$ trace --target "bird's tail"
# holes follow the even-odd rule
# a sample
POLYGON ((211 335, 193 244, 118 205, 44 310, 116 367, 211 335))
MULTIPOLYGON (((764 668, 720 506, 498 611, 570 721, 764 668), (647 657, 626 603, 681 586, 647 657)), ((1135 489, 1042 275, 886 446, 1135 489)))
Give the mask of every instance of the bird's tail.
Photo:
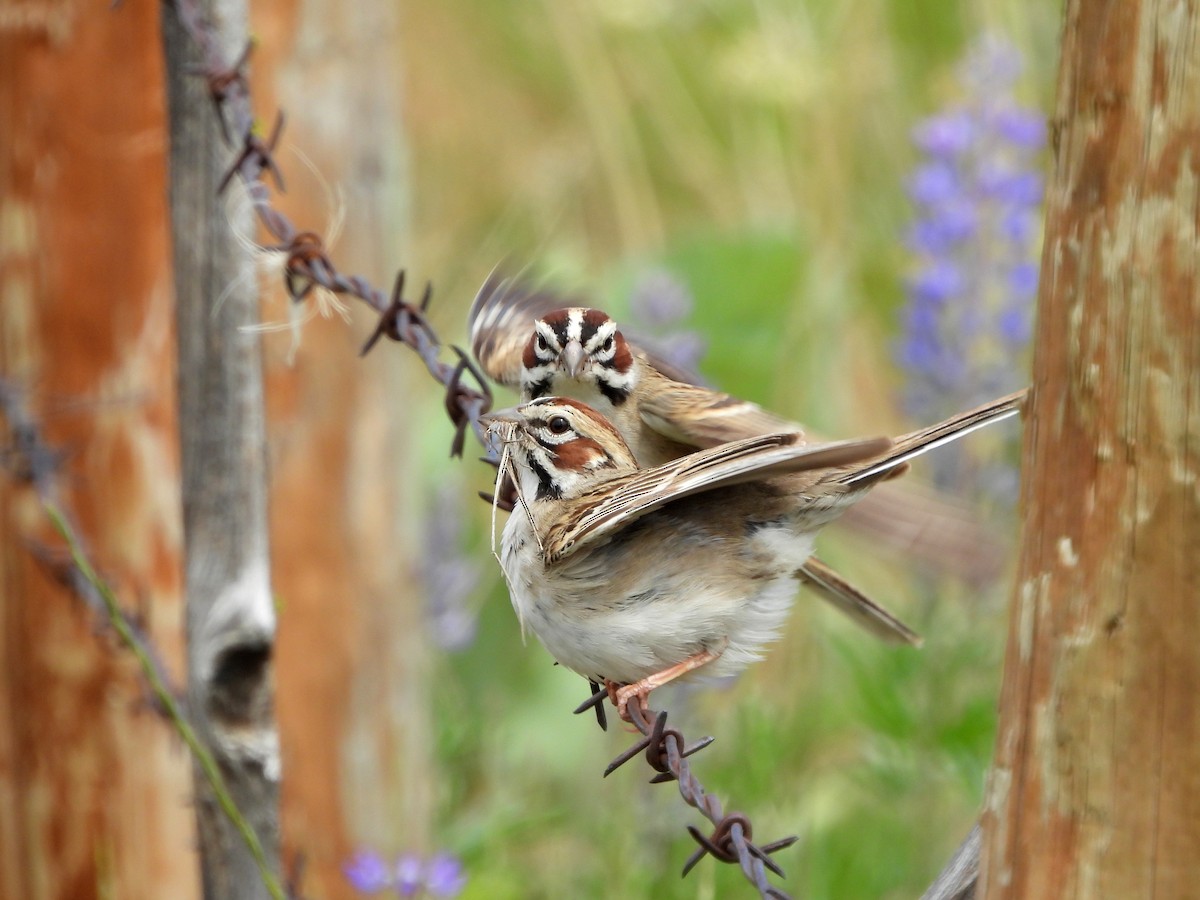
POLYGON ((921 637, 894 615, 874 601, 838 573, 816 557, 812 555, 795 574, 798 579, 818 595, 871 633, 886 641, 921 646, 921 637))

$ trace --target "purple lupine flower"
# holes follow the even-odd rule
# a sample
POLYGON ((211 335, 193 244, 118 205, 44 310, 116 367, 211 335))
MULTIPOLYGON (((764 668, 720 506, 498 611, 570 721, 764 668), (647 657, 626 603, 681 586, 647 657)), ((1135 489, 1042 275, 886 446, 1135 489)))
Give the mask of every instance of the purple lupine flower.
POLYGON ((949 113, 928 118, 917 127, 914 136, 916 145, 936 159, 959 154, 966 151, 975 139, 977 126, 973 118, 965 110, 957 110, 949 113))
POLYGON ((702 359, 707 348, 702 336, 683 327, 692 313, 694 302, 688 287, 666 269, 652 268, 641 274, 636 281, 631 292, 629 326, 641 342, 668 362, 686 371, 693 371, 702 359))
POLYGON ((377 853, 367 850, 360 850, 345 864, 343 871, 347 879, 356 891, 367 894, 377 893, 392 886, 391 869, 387 862, 377 853))
POLYGON ((917 212, 906 241, 915 261, 908 281, 903 334, 896 351, 897 360, 908 375, 905 398, 910 413, 923 420, 934 420, 1020 386, 1026 379, 1019 361, 1029 342, 1038 276, 1037 243, 1043 185, 1037 162, 1046 137, 1043 117, 1017 104, 1011 90, 1022 69, 1019 52, 1002 40, 985 37, 969 52, 958 74, 964 96, 949 108, 916 126, 912 139, 924 155, 909 181, 908 192, 917 212))
POLYGON ((435 897, 451 898, 456 896, 464 889, 467 879, 461 861, 452 855, 445 853, 438 853, 430 859, 425 876, 425 884, 430 894, 435 897))
POLYGON ((1015 146, 1027 148, 1034 151, 1040 150, 1045 143, 1046 133, 1046 123, 1042 116, 1031 111, 1015 107, 1000 110, 996 114, 994 121, 996 129, 1003 138, 1015 146))
POLYGON ((416 895, 422 888, 424 881, 424 863, 420 856, 409 853, 400 855, 395 866, 395 888, 400 897, 411 897, 416 895))
POLYGON ((415 853, 404 853, 397 858, 394 865, 390 865, 377 852, 366 850, 358 852, 344 867, 344 872, 352 887, 360 893, 373 894, 392 888, 400 898, 426 896, 438 898, 454 898, 465 888, 467 878, 460 860, 448 853, 438 853, 427 860, 415 853))

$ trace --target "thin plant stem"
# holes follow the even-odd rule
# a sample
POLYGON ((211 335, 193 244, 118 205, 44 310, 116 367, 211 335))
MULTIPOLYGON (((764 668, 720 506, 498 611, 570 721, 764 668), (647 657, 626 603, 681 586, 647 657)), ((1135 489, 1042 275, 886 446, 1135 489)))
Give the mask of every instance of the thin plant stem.
POLYGON ((161 705, 167 717, 199 765, 221 809, 235 827, 258 867, 263 883, 274 900, 286 900, 286 891, 270 865, 257 835, 248 823, 230 794, 215 759, 201 741, 175 698, 163 680, 150 654, 142 644, 123 612, 112 589, 96 572, 83 550, 80 540, 65 515, 52 500, 42 498, 43 507, 55 528, 66 544, 75 567, 102 599, 112 628, 135 658, 155 698, 161 705))

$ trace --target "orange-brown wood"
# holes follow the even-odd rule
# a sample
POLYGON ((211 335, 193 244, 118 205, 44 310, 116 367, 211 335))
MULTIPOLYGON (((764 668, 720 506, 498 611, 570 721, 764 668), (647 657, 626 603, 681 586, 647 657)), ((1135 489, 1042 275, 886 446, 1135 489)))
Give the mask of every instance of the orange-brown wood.
MULTIPOLYGON (((43 421, 49 441, 69 452, 58 481, 64 503, 77 510, 94 558, 129 607, 144 615, 147 630, 177 678, 181 670, 180 526, 172 324, 165 199, 165 138, 158 5, 28 2, 0 25, 0 371, 27 389, 31 414, 43 421)), ((179 742, 155 713, 131 661, 76 598, 47 576, 30 555, 28 541, 57 545, 33 492, 0 476, 0 896, 17 898, 194 897, 198 892, 189 762, 179 742)))
POLYGON ((1027 422, 1024 544, 1014 597, 995 760, 984 818, 983 896, 990 898, 1181 898, 1195 896, 1200 877, 1200 702, 1200 491, 1200 212, 1200 46, 1195 5, 1069 0, 1055 120, 1055 171, 1050 182, 1032 406, 1027 422))
MULTIPOLYGON (((269 334, 265 343, 270 438, 273 582, 280 601, 276 662, 278 712, 283 754, 282 818, 286 858, 304 854, 306 892, 325 899, 357 897, 343 875, 342 866, 360 844, 385 853, 427 849, 432 793, 428 658, 414 558, 420 539, 415 523, 422 478, 398 479, 411 455, 417 414, 409 397, 436 399, 436 389, 409 351, 384 340, 363 360, 357 355, 376 318, 360 301, 351 299, 349 324, 336 314, 303 325, 296 348, 290 331, 269 334)), ((342 212, 345 222, 329 253, 339 268, 389 290, 397 267, 413 264, 407 256, 404 121, 398 94, 402 68, 396 9, 384 3, 364 5, 360 14, 330 0, 304 4, 273 0, 253 5, 253 32, 260 38, 253 62, 253 87, 258 117, 269 120, 280 105, 289 117, 279 158, 289 189, 276 200, 300 228, 327 236, 342 212)), ((283 323, 289 315, 277 268, 266 265, 263 319, 283 323)), ((410 294, 417 294, 422 284, 410 277, 410 294)))

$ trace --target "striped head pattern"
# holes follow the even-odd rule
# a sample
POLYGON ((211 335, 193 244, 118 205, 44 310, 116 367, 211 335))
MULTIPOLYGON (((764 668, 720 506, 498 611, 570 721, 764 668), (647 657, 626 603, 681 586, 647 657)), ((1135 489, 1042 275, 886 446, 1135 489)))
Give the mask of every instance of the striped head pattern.
POLYGON ((524 398, 531 399, 558 394, 576 394, 580 385, 593 389, 615 406, 623 404, 633 390, 636 379, 633 354, 614 321, 601 310, 575 307, 554 311, 537 320, 523 354, 522 389, 524 398))
POLYGON ((585 404, 568 398, 544 397, 522 404, 506 419, 514 425, 510 439, 515 462, 519 471, 523 495, 540 499, 568 499, 580 495, 596 485, 598 476, 610 476, 636 470, 637 465, 633 455, 617 430, 604 416, 585 404))

